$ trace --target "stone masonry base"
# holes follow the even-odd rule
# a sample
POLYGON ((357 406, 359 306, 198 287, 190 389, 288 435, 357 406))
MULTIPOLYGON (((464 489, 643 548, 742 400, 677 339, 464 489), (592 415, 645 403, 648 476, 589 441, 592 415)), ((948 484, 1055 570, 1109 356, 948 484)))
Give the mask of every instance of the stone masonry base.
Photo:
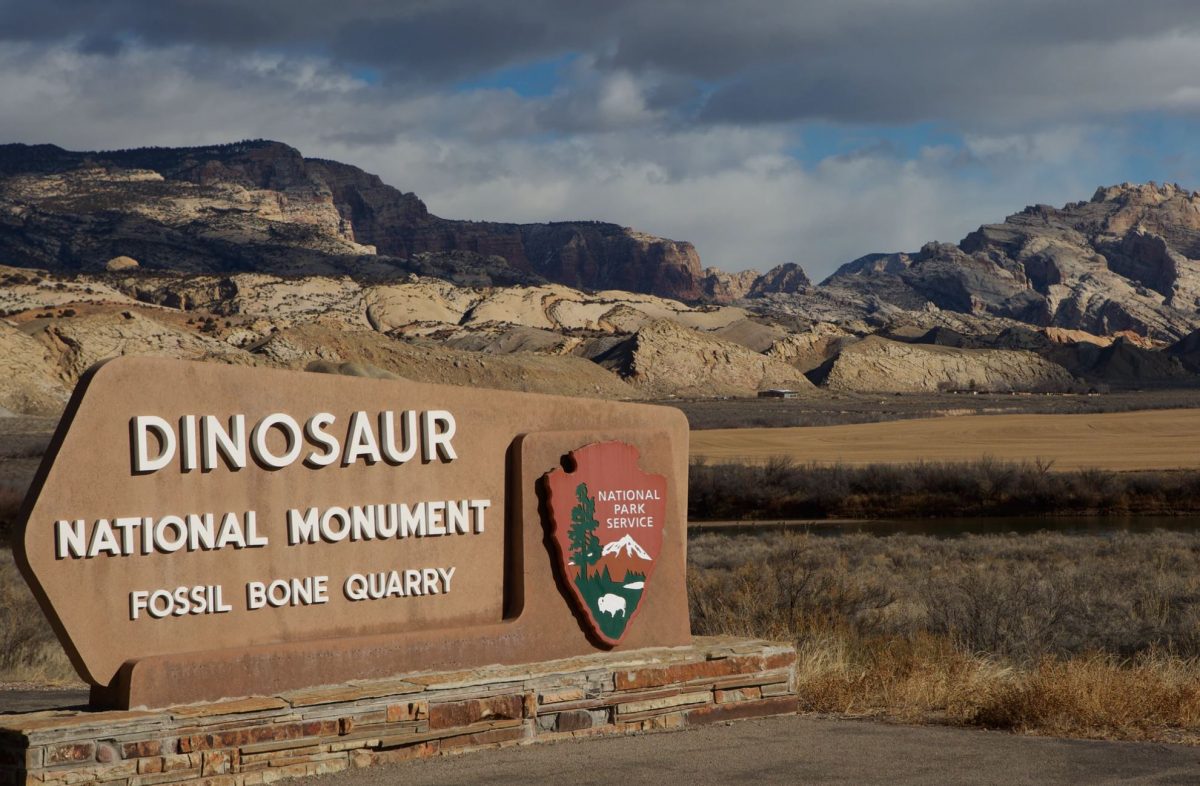
POLYGON ((745 639, 696 637, 692 646, 605 653, 544 663, 411 675, 152 711, 55 711, 0 716, 0 784, 203 784, 207 786, 244 786, 455 752, 592 735, 611 735, 680 728, 730 720, 795 713, 795 651, 790 645, 745 639))

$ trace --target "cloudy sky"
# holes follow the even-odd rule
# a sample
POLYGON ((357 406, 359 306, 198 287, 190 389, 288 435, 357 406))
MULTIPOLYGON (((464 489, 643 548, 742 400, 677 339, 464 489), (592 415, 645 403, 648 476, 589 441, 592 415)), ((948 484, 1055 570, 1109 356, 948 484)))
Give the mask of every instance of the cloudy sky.
POLYGON ((588 218, 609 220, 696 244, 705 263, 735 271, 797 261, 818 277, 864 252, 911 250, 932 239, 957 241, 972 228, 1032 204, 1088 199, 1099 184, 1158 179, 1200 189, 1200 9, 1193 0, 737 0, 443 0, 413 3, 378 0, 106 0, 0 0, 0 142, 49 142, 73 149, 202 144, 261 137, 286 141, 306 154, 352 162, 423 198, 433 212, 446 217, 524 221, 588 218))

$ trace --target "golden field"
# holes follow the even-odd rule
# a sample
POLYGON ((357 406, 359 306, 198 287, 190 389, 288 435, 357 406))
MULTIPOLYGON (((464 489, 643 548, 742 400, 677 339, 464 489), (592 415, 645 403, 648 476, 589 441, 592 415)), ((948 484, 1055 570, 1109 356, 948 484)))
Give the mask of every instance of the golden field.
POLYGON ((693 460, 724 462, 759 462, 784 456, 800 463, 835 463, 855 465, 927 461, 968 463, 985 457, 1006 461, 1052 461, 1056 471, 1092 468, 1121 471, 1200 468, 1200 408, 1089 414, 1025 414, 946 417, 846 425, 793 428, 749 428, 692 431, 690 452, 693 460))

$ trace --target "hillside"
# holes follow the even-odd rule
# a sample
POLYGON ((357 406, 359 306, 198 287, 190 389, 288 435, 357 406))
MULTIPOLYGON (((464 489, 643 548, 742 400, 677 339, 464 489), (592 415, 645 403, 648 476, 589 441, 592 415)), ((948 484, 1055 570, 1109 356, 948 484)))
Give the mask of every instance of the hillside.
POLYGON ((1200 194, 1172 185, 1124 185, 1098 189, 1091 200, 1055 208, 1043 205, 1029 207, 1000 223, 981 227, 957 244, 929 243, 916 253, 875 254, 847 263, 821 284, 824 288, 845 291, 902 309, 918 310, 929 306, 966 314, 1005 317, 1035 325, 1063 327, 1103 335, 1126 330, 1156 339, 1178 340, 1200 326, 1200 194))
POLYGON ((598 221, 519 224, 443 219, 431 214, 419 197, 383 183, 379 177, 344 163, 303 157, 298 151, 277 141, 251 141, 233 144, 190 148, 154 148, 101 152, 72 152, 50 145, 31 146, 14 144, 0 146, 0 261, 60 271, 97 271, 118 254, 130 256, 147 268, 195 273, 268 272, 286 274, 346 274, 358 277, 391 277, 404 272, 440 275, 464 284, 559 283, 586 289, 617 289, 689 300, 729 301, 748 293, 760 279, 786 289, 808 282, 801 271, 781 267, 764 278, 702 270, 694 246, 598 221))
POLYGON ((787 387, 811 397, 829 392, 1043 392, 1192 387, 1200 380, 1200 195, 1172 185, 1125 185, 1099 189, 1090 201, 1030 208, 971 233, 958 244, 930 243, 916 253, 872 254, 847 264, 817 286, 792 262, 763 273, 703 269, 692 245, 596 221, 520 225, 434 217, 418 198, 348 164, 309 158, 282 143, 259 141, 219 146, 78 153, 51 146, 0 145, 0 338, 7 373, 0 385, 0 408, 53 415, 88 364, 115 354, 149 354, 284 367, 399 376, 458 384, 617 398, 750 397, 762 388, 787 387))

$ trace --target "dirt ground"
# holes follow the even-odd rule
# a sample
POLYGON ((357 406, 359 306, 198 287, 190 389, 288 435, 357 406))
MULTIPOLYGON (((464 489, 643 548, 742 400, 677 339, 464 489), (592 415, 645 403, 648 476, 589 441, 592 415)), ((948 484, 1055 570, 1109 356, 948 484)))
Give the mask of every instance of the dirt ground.
POLYGON ((1053 461, 1053 470, 1096 468, 1120 471, 1187 468, 1200 468, 1200 409, 1181 409, 1132 412, 1062 415, 991 415, 903 420, 880 423, 794 428, 753 428, 692 431, 691 454, 694 460, 758 462, 785 455, 801 462, 868 464, 925 461, 971 461, 986 457, 1012 461, 1034 460, 1053 461))

